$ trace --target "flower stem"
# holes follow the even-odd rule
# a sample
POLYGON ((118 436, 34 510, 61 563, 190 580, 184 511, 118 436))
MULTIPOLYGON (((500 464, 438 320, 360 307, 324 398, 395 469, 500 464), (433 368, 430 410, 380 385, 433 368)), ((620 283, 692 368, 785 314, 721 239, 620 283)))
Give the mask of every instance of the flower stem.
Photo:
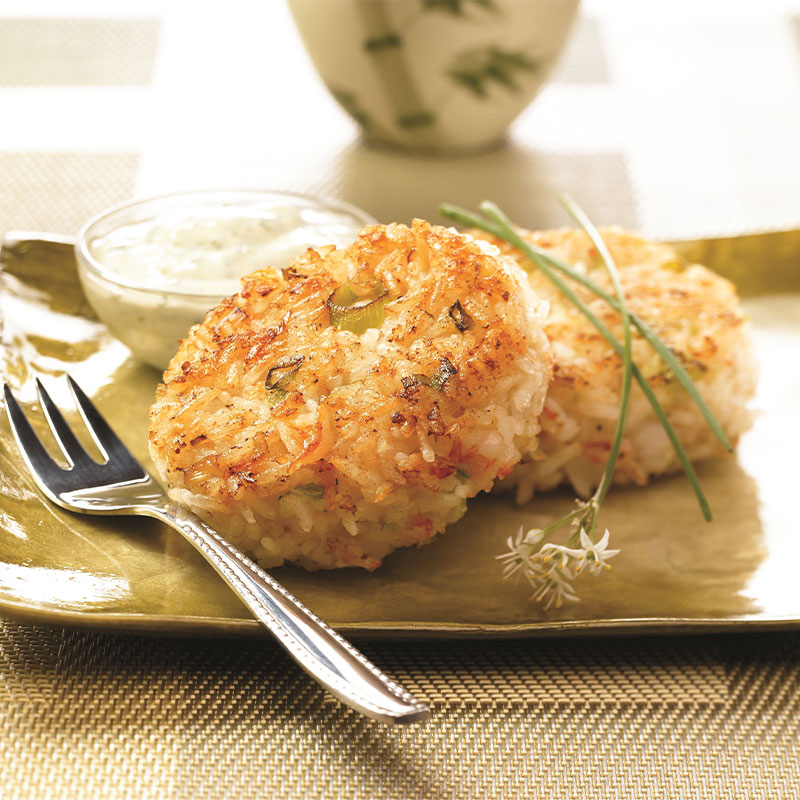
POLYGON ((547 538, 567 523, 573 521, 575 518, 586 514, 586 505, 582 504, 579 508, 574 509, 554 522, 547 526, 542 530, 543 536, 543 540, 547 538))
POLYGON ((632 369, 632 348, 630 315, 617 267, 605 243, 596 228, 575 202, 567 195, 562 195, 562 202, 567 210, 586 232, 597 250, 609 274, 617 296, 624 336, 623 368, 620 407, 611 447, 603 476, 594 496, 599 508, 613 482, 613 476, 621 445, 630 404, 632 369))

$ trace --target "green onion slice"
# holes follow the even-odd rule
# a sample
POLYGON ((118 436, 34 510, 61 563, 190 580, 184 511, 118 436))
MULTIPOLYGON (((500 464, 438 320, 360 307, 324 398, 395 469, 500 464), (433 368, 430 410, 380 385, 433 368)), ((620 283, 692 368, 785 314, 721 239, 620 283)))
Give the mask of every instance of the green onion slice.
POLYGON ((288 396, 287 388, 291 383, 304 360, 304 356, 297 355, 280 359, 268 372, 265 381, 265 387, 268 391, 270 407, 277 408, 288 396))
POLYGON ((457 370, 446 356, 440 359, 440 365, 435 371, 432 377, 417 373, 407 376, 403 376, 401 379, 404 389, 407 389, 422 385, 430 387, 438 391, 442 391, 448 379, 453 375, 457 374, 457 370))
POLYGON ((440 359, 440 365, 434 373, 431 380, 431 386, 440 391, 443 389, 448 379, 453 375, 457 374, 457 370, 447 358, 445 357, 440 359))
POLYGON ((401 379, 404 389, 409 389, 421 385, 430 387, 432 384, 431 380, 427 375, 416 373, 411 375, 401 377, 401 379))
POLYGON ((322 485, 314 483, 309 483, 307 484, 300 485, 291 490, 297 493, 302 494, 314 500, 321 500, 324 496, 324 488, 322 485))
POLYGON ((465 311, 461 305, 459 300, 456 300, 454 304, 449 308, 448 314, 460 332, 464 332, 474 324, 472 317, 465 311))
POLYGON ((327 303, 330 315, 331 324, 340 329, 347 330, 355 334, 360 335, 370 328, 378 328, 383 324, 385 317, 383 298, 388 294, 388 290, 381 284, 368 289, 362 289, 348 284, 344 284, 336 289, 328 298, 327 303))

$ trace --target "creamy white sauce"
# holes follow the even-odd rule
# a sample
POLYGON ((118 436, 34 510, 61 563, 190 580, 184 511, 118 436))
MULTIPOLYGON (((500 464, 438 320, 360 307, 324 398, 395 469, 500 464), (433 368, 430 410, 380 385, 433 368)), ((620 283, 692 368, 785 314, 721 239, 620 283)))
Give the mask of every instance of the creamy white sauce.
POLYGON ((342 245, 352 242, 363 225, 362 221, 347 213, 321 208, 305 208, 289 205, 278 207, 253 203, 246 206, 233 206, 223 203, 190 209, 167 209, 150 219, 125 224, 89 242, 90 252, 103 268, 137 285, 186 293, 225 295, 237 292, 240 277, 255 270, 269 266, 285 268, 293 258, 310 248, 331 244, 342 245))
POLYGON ((93 236, 91 223, 86 230, 86 247, 101 271, 88 267, 79 272, 86 297, 111 332, 131 348, 137 358, 163 370, 177 349, 178 341, 222 298, 238 291, 241 276, 268 266, 283 268, 310 247, 350 244, 370 218, 342 208, 328 208, 310 199, 289 197, 216 199, 210 201, 200 195, 194 204, 188 194, 186 204, 176 204, 172 199, 145 201, 140 208, 132 204, 116 225, 111 212, 93 236))

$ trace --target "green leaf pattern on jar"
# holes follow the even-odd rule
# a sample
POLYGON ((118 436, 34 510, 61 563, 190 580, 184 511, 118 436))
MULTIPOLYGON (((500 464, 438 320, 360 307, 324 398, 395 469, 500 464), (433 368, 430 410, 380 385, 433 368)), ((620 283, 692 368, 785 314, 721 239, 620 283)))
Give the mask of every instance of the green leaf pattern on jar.
MULTIPOLYGON (((359 2, 356 6, 363 34, 362 47, 373 61, 376 74, 390 106, 393 126, 414 137, 418 146, 437 146, 443 140, 440 126, 441 104, 434 104, 435 108, 426 100, 409 67, 405 33, 428 14, 446 14, 471 25, 486 19, 486 14, 502 17, 502 10, 494 0, 422 0, 417 4, 408 4, 414 10, 400 23, 391 18, 389 5, 379 2, 359 2)), ((446 81, 481 101, 492 102, 494 88, 509 93, 521 92, 523 78, 538 74, 541 64, 522 49, 509 49, 490 43, 458 52, 445 69, 446 81)), ((384 140, 391 140, 364 108, 356 93, 344 87, 329 87, 336 99, 370 136, 384 140)))

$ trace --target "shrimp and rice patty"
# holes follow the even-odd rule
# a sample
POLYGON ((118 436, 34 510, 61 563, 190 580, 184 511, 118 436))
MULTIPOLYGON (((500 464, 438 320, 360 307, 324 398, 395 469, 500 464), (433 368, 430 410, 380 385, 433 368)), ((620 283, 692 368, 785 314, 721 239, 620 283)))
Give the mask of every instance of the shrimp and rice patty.
MULTIPOLYGON (((601 233, 617 266, 630 310, 647 323, 681 362, 732 443, 751 425, 747 404, 755 391, 756 368, 750 338, 750 329, 732 283, 700 265, 685 263, 671 246, 654 243, 616 228, 601 233)), ((516 488, 518 501, 526 502, 534 493, 566 482, 585 497, 599 484, 608 455, 619 410, 622 362, 584 315, 561 294, 545 275, 511 247, 495 242, 528 272, 529 281, 536 294, 549 302, 550 310, 545 329, 553 347, 554 374, 542 414, 538 453, 527 456, 500 488, 516 488)), ((613 481, 618 484, 645 485, 650 478, 682 469, 663 428, 638 385, 634 381, 627 425, 613 481)), ((701 460, 724 452, 694 403, 649 344, 634 332, 633 358, 661 403, 691 461, 701 460)), ((525 239, 569 265, 613 295, 613 288, 608 273, 585 232, 574 230, 521 232, 525 239)), ((566 279, 579 296, 621 341, 622 330, 618 314, 591 292, 566 279)))
POLYGON ((285 270, 263 269, 243 278, 240 293, 221 302, 184 339, 164 376, 151 411, 150 451, 173 499, 190 508, 266 567, 293 561, 307 568, 357 566, 373 569, 396 547, 425 544, 465 512, 466 500, 508 474, 524 452, 535 451, 541 410, 552 373, 550 348, 543 331, 543 308, 519 267, 488 244, 418 220, 410 228, 396 224, 367 227, 350 248, 310 250, 285 270), (342 310, 343 298, 368 298, 342 310), (356 333, 366 314, 373 326, 356 333))

